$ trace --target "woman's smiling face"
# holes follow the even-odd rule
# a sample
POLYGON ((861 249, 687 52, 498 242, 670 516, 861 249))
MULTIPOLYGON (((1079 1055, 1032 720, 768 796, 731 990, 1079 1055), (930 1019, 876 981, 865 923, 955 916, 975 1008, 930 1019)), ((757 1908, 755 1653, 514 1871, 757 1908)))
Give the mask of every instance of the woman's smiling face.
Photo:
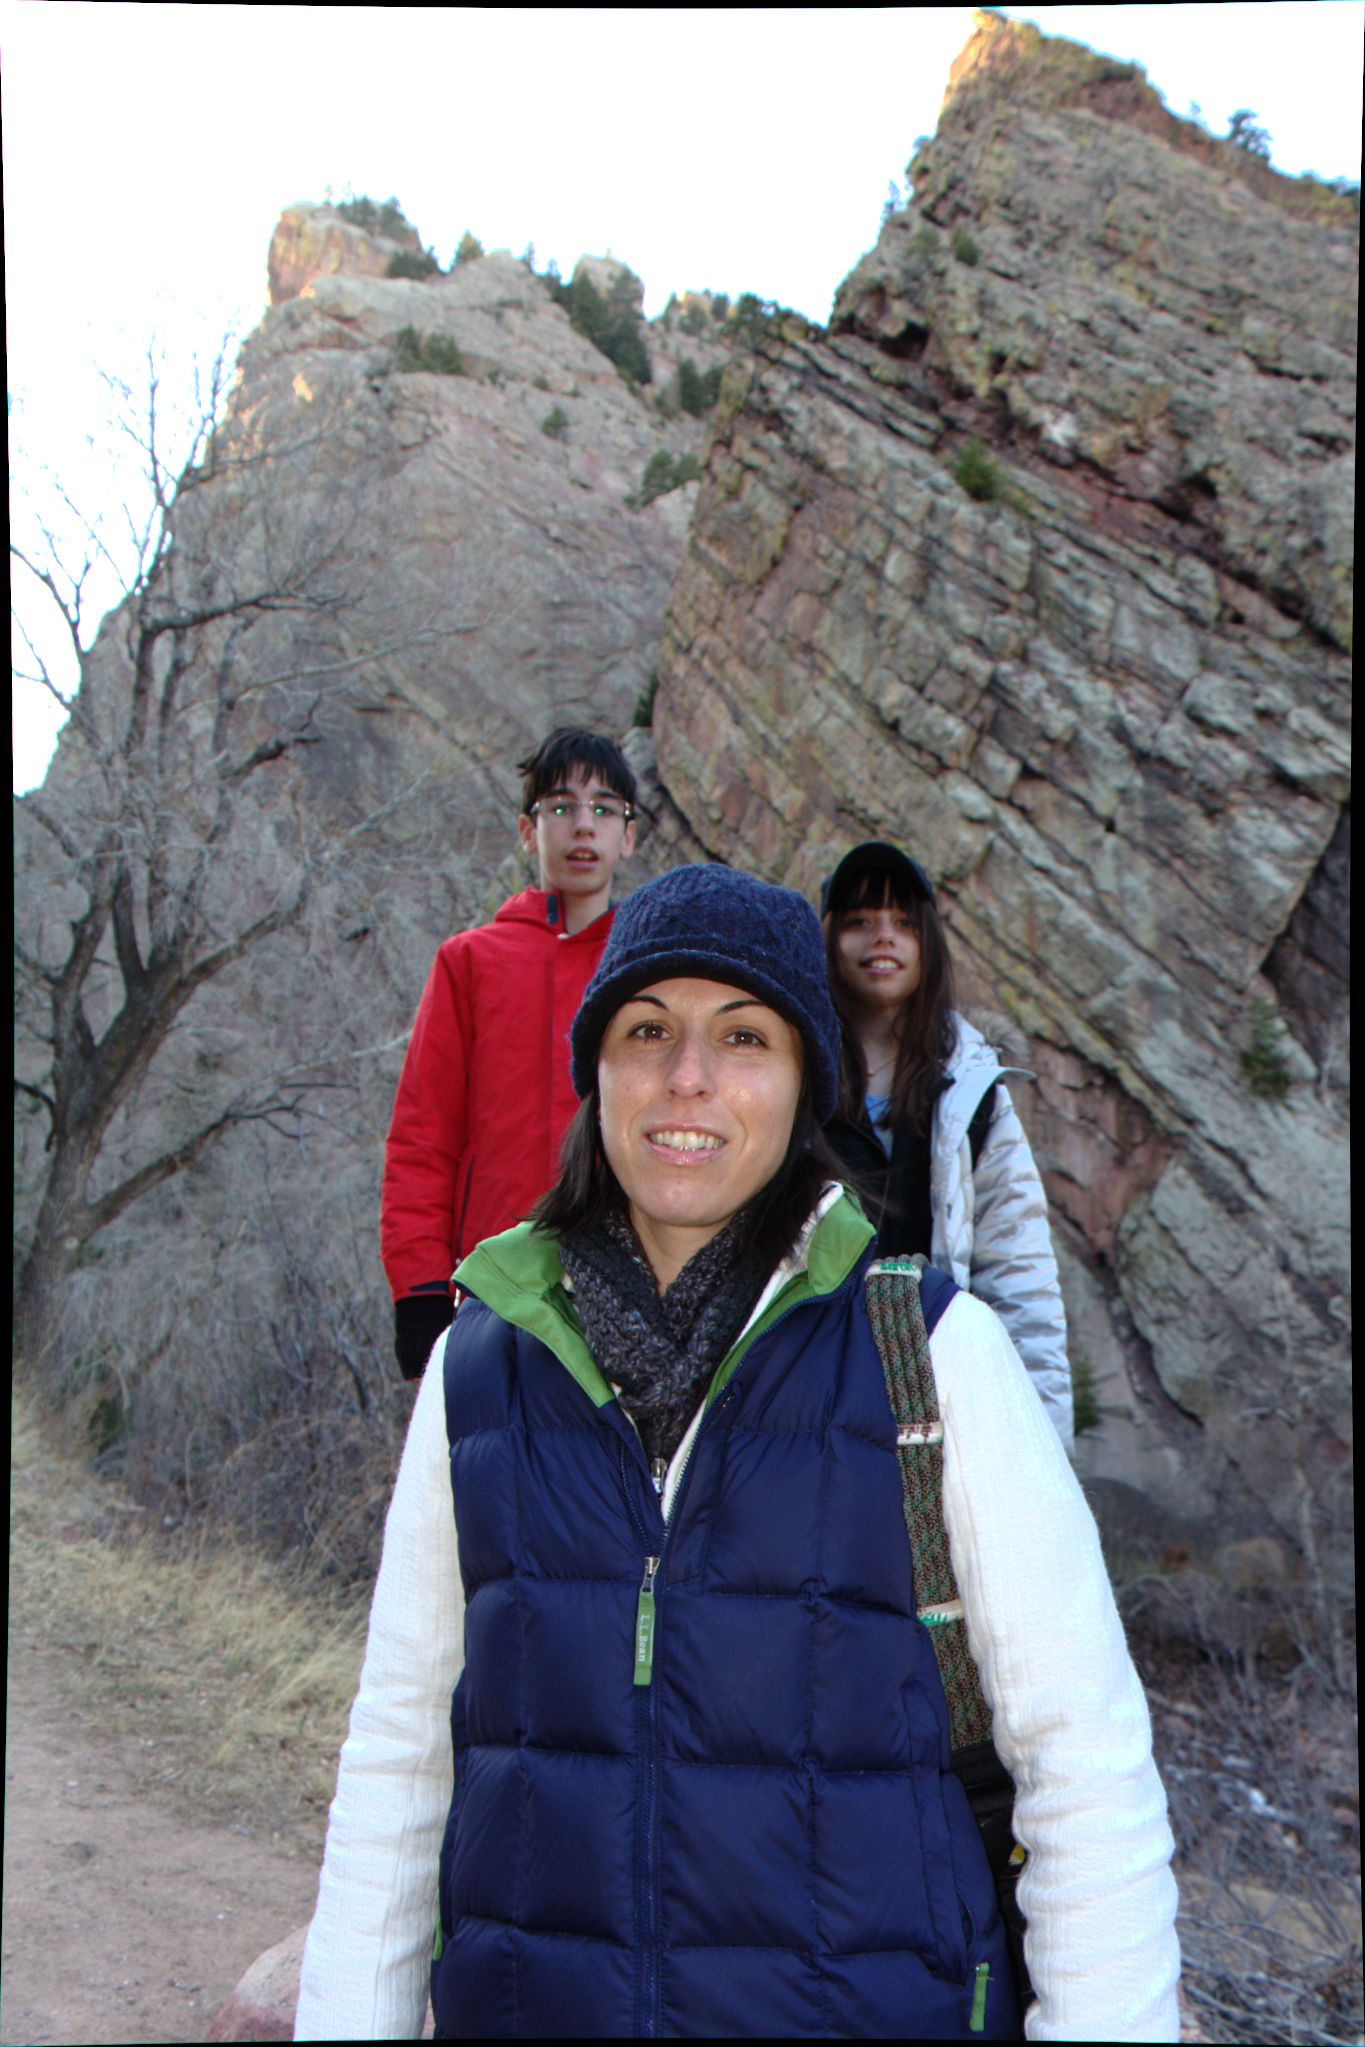
POLYGON ((653 983, 626 1001, 613 1015, 600 1042, 598 1081, 602 1137, 608 1163, 629 1203, 631 1219, 663 1291, 685 1263, 770 1181, 786 1156, 800 1096, 804 1053, 799 1032, 785 1018, 740 987, 703 979, 679 978, 653 983))

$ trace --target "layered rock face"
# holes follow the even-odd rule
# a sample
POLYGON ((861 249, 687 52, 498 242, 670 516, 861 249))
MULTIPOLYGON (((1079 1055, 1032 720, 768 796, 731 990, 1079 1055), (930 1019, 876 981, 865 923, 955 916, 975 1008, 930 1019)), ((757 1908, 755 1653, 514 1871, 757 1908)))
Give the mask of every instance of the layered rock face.
MULTIPOLYGON (((362 235, 369 256, 336 271, 335 215, 296 207, 284 215, 271 250, 272 294, 280 301, 286 272, 294 295, 274 305, 244 351, 235 418, 268 420, 274 433, 343 404, 384 422, 392 446, 381 491, 375 486, 357 538, 377 565, 393 557, 408 605, 441 612, 446 634, 428 654, 396 654, 367 708, 405 730, 385 736, 409 772, 421 755, 446 788, 447 814, 482 828, 492 785, 511 801, 516 757, 554 723, 587 723, 624 731, 652 670, 664 597, 681 554, 693 488, 633 504, 651 456, 697 454, 705 437, 700 422, 632 389, 579 333, 522 261, 496 253, 420 283, 373 274, 388 244, 362 235), (405 329, 422 346, 420 359, 399 341, 405 329), (300 248, 312 255, 316 269, 299 268, 300 248)), ((674 368, 667 334, 652 338, 660 391, 674 368)), ((725 350, 701 343, 706 363, 725 350)))
MULTIPOLYGON (((347 929, 364 923, 369 951, 410 1013, 435 944, 534 875, 516 848, 517 760, 556 723, 587 724, 622 735, 651 679, 666 596, 683 549, 695 483, 646 499, 640 490, 651 457, 700 457, 708 427, 677 405, 678 365, 687 357, 704 373, 729 356, 718 321, 686 333, 670 318, 643 328, 654 382, 636 389, 584 338, 523 261, 497 252, 421 281, 385 275, 393 254, 421 250, 415 231, 404 241, 363 231, 329 207, 294 205, 283 213, 269 251, 271 306, 244 347, 221 440, 239 467, 181 497, 175 512, 175 552, 185 574, 206 559, 266 586, 305 554, 325 591, 326 632, 305 669, 318 683, 313 717, 322 741, 305 752, 303 808, 323 842, 361 827, 392 865, 380 919, 360 888, 338 916, 347 929)), ((118 620, 106 625, 90 668, 113 697, 128 687, 118 620)), ((48 792, 75 801, 85 768, 69 734, 49 771, 48 792)), ((641 286, 619 262, 587 258, 582 266, 605 292, 614 283, 640 304, 641 286)), ((276 665, 286 674, 298 650, 280 650, 276 665)), ((28 895, 37 904, 49 885, 36 877, 28 895)))
POLYGON ((1021 1090, 1057 1221, 1075 1358, 1093 1375, 1106 1426, 1082 1448, 1082 1469, 1155 1495, 1161 1514, 1302 1531, 1309 1490, 1327 1491, 1350 1442, 1347 1378, 1346 982, 1341 920, 1349 845, 1348 738, 1357 249, 1355 208, 1323 187, 1295 185, 1169 117, 1135 71, 984 14, 954 74, 937 136, 912 165, 915 195, 843 285, 827 339, 797 337, 727 377, 720 426, 665 624, 655 722, 660 778, 708 851, 813 892, 837 854, 861 836, 903 842, 939 877, 967 995, 1004 1005, 1031 1036, 1036 1085, 1021 1090), (1254 1093, 1244 1068, 1258 999, 1278 1007, 1284 1098, 1254 1093))
MULTIPOLYGON (((667 591, 682 553, 695 482, 647 500, 641 486, 652 457, 699 457, 708 429, 677 402, 684 357, 703 375, 729 354, 718 320, 646 328, 653 382, 637 389, 582 334, 524 262, 496 253, 423 281, 385 275, 397 243, 359 231, 328 208, 290 208, 270 252, 273 304, 244 348, 227 418, 202 469, 181 483, 161 609, 196 616, 260 590, 266 603, 190 633, 166 777, 155 786, 124 773, 121 819, 136 844, 146 810, 184 812, 184 848, 172 818, 167 856, 174 881, 210 832, 205 950, 310 884, 304 916, 206 984, 101 1143, 98 1194, 246 1103, 294 1103, 232 1132, 106 1227, 67 1285, 61 1346, 76 1390, 115 1387, 115 1435, 132 1424, 139 1471, 200 1501, 214 1487, 246 1501, 265 1470, 264 1534, 308 1537, 297 1512, 333 1450, 289 1460, 312 1427, 372 1444, 392 1335, 376 1229, 383 1143, 408 1029, 437 944, 536 876, 516 842, 520 759, 558 722, 624 733, 651 678, 667 591), (217 759, 241 764, 226 829, 211 824, 217 759), (236 677, 224 743, 212 740, 220 663, 236 677), (256 1446, 229 1480, 223 1461, 244 1436, 256 1446)), ((18 924, 30 959, 55 970, 83 907, 60 826, 93 835, 111 799, 77 717, 64 734, 43 790, 17 807, 18 924)), ((19 1203, 30 1227, 47 1161, 43 1008, 26 998, 20 1033, 19 1203)), ((84 666, 84 702, 103 731, 125 729, 134 689, 132 610, 110 616, 84 666)), ((86 998, 97 1036, 119 1003, 116 947, 109 937, 86 998)), ((601 264, 598 280, 635 289, 620 264, 601 264)), ((145 953, 149 911, 140 902, 133 920, 145 953)))

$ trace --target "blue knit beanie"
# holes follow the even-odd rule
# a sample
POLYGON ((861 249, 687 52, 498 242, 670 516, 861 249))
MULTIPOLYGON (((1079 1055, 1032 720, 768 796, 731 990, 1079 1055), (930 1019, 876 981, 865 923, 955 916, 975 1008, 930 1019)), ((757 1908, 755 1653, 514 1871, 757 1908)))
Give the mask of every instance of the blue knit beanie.
POLYGON ((617 910, 599 967, 589 983, 571 1029, 572 1081, 580 1098, 595 1086, 600 1039, 612 1015, 632 994, 657 981, 681 976, 716 980, 746 989, 780 1014, 802 1033, 815 1113, 823 1123, 833 1112, 837 1097, 840 1032, 829 991, 822 932, 814 910, 802 895, 725 866, 699 864, 677 868, 633 891, 617 910))

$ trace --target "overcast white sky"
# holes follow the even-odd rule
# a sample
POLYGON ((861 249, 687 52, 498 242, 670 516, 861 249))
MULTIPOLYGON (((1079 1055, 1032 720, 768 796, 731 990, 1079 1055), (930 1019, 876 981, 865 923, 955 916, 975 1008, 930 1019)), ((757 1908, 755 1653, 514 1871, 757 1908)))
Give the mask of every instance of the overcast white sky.
MULTIPOLYGON (((83 504, 117 503, 100 370, 133 379, 149 338, 157 337, 173 374, 212 354, 225 329, 248 330, 266 305, 266 247, 282 207, 325 192, 396 196, 443 264, 467 227, 489 248, 534 246, 538 266, 611 250, 641 273, 651 314, 677 289, 751 290, 825 320, 836 285, 876 238, 881 208, 921 134, 933 133, 950 63, 973 29, 970 8, 571 9, 131 5, 119 0, 0 0, 8 366, 16 522, 48 476, 60 476, 83 504)), ((1359 179, 1364 0, 1223 0, 1223 4, 1007 7, 999 11, 1141 64, 1174 113, 1199 112, 1216 134, 1242 106, 1256 112, 1280 170, 1359 179)), ((15 685, 15 787, 41 779, 56 725, 37 692, 15 685)))

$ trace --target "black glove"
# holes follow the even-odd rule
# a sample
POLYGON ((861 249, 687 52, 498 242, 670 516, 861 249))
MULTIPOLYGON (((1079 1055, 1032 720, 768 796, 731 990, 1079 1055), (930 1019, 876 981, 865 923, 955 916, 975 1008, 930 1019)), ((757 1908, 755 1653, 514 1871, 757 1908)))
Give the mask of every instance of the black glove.
POLYGON ((402 1296, 395 1303, 395 1355, 404 1378, 411 1381, 421 1380, 434 1345, 453 1319, 454 1303, 447 1289, 443 1285, 441 1290, 402 1296))

